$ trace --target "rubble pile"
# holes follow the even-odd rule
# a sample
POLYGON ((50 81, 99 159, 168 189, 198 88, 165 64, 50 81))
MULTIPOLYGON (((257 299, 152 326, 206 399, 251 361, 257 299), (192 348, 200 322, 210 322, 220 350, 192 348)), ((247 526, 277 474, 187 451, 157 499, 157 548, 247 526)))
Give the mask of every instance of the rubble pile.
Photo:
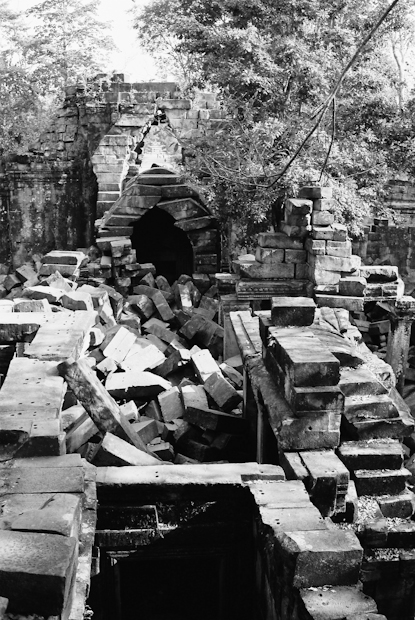
MULTIPOLYGON (((66 430, 66 452, 77 452, 96 465, 156 464, 162 461, 185 463, 246 460, 246 427, 241 408, 243 382, 240 359, 223 362, 223 329, 216 321, 219 308, 217 289, 206 274, 182 275, 171 287, 165 277, 157 276, 153 264, 141 265, 141 278, 125 298, 112 287, 98 282, 79 284, 87 258, 82 252, 54 252, 43 257, 36 279, 27 271, 28 280, 12 288, 10 294, 0 302, 0 312, 9 314, 9 321, 3 319, 0 337, 6 355, 16 342, 24 341, 25 357, 61 361, 57 369, 69 387, 61 413, 61 429, 56 419, 56 433, 66 430), (82 336, 75 346, 73 340, 64 345, 66 331, 74 327, 73 321, 78 322, 76 329, 82 336), (43 351, 49 327, 55 331, 56 345, 43 351)), ((3 401, 14 388, 7 379, 2 391, 3 401)), ((18 358, 13 361, 14 378, 22 369, 18 358)))

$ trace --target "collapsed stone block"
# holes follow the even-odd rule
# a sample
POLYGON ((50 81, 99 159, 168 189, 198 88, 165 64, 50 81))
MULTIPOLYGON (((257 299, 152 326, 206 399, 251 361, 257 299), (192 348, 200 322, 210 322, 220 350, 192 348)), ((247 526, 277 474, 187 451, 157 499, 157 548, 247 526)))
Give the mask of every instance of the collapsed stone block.
POLYGON ((316 306, 314 302, 311 298, 303 297, 273 297, 271 301, 271 318, 273 325, 282 327, 291 326, 308 326, 313 324, 316 306))
POLYGON ((235 408, 242 400, 241 394, 234 389, 226 379, 220 374, 213 373, 204 381, 204 388, 220 408, 227 412, 228 412, 235 408))

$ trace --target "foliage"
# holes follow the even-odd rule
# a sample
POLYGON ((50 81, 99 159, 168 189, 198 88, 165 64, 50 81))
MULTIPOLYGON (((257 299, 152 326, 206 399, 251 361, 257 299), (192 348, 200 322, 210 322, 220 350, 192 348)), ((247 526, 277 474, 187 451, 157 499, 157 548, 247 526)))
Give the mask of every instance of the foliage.
POLYGON ((109 32, 108 25, 98 18, 97 11, 99 4, 99 0, 43 0, 27 11, 28 16, 34 20, 32 29, 33 35, 33 40, 27 51, 28 62, 30 62, 33 78, 37 81, 48 86, 49 90, 60 92, 69 84, 80 80, 84 81, 98 72, 105 63, 109 50, 114 47, 109 32))
POLYGON ((366 217, 382 204, 385 183, 393 163, 394 140, 402 143, 400 126, 403 122, 402 106, 397 104, 397 71, 390 45, 405 29, 414 7, 413 1, 400 3, 363 51, 357 64, 347 74, 337 98, 336 119, 326 114, 318 130, 281 178, 280 174, 315 122, 315 114, 328 95, 343 67, 383 11, 390 3, 385 0, 335 0, 153 0, 135 14, 135 24, 140 41, 165 64, 170 58, 184 90, 189 93, 198 88, 216 89, 228 118, 228 128, 199 142, 191 151, 192 159, 189 165, 194 176, 204 177, 215 209, 223 223, 237 219, 247 233, 248 222, 267 222, 286 194, 302 183, 323 181, 334 186, 340 204, 339 213, 353 234, 358 234, 366 217), (331 153, 323 176, 322 171, 327 151, 333 141, 331 153))
POLYGON ((65 85, 94 75, 105 60, 105 53, 112 46, 104 24, 98 20, 96 11, 99 3, 95 0, 43 0, 24 13, 15 11, 10 0, 0 0, 0 155, 7 156, 11 153, 24 153, 46 127, 47 122, 63 97, 65 85))

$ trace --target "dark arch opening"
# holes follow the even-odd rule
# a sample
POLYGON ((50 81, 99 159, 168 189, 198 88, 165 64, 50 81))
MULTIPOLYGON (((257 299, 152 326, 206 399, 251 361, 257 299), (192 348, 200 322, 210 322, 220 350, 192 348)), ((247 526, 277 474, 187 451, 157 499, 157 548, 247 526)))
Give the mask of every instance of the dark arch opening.
POLYGON ((171 285, 182 273, 191 275, 193 271, 193 249, 189 239, 185 232, 174 226, 175 220, 171 215, 155 206, 150 210, 135 224, 131 239, 133 248, 136 250, 138 263, 150 262, 154 264, 158 275, 164 275, 171 285))

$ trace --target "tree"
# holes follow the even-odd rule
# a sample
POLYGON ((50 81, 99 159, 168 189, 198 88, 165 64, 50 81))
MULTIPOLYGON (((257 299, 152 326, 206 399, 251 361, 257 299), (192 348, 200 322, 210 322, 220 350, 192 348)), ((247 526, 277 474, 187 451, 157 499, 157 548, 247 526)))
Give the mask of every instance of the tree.
POLYGON ((27 59, 31 66, 33 78, 49 90, 61 93, 68 84, 80 80, 84 81, 102 69, 108 55, 108 51, 114 47, 107 24, 98 18, 97 11, 100 0, 43 0, 28 10, 27 15, 34 21, 32 29, 32 43, 28 50, 27 59))
POLYGON ((210 87, 217 90, 224 110, 228 111, 228 129, 193 146, 188 144, 192 157, 188 164, 194 177, 203 177, 212 203, 223 222, 238 219, 242 225, 268 220, 271 209, 300 183, 322 181, 334 185, 342 207, 339 214, 349 225, 351 232, 358 232, 364 214, 379 206, 390 163, 386 150, 386 125, 396 122, 398 109, 395 102, 393 60, 387 49, 391 37, 401 32, 413 6, 413 2, 400 3, 364 48, 357 63, 345 76, 332 113, 324 116, 318 128, 302 147, 311 127, 316 128, 315 119, 346 62, 389 4, 384 0, 368 0, 363 6, 360 0, 254 0, 154 0, 135 15, 135 26, 142 44, 166 62, 171 54, 179 78, 190 96, 193 88, 210 87), (301 154, 292 162, 291 155, 298 150, 301 154), (326 154, 330 148, 330 158, 326 162, 326 154))

